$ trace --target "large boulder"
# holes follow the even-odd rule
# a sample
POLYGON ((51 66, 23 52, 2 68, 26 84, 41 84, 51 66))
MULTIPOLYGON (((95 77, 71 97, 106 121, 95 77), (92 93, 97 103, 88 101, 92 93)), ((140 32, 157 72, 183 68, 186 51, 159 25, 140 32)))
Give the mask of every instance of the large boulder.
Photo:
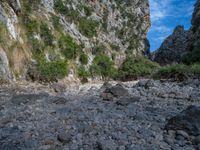
POLYGON ((190 106, 185 110, 183 111, 179 114, 174 117, 171 118, 166 125, 166 129, 169 130, 174 130, 176 131, 181 130, 186 132, 190 135, 195 136, 199 136, 200 134, 200 106, 190 106))
POLYGON ((128 90, 123 87, 124 86, 118 85, 114 85, 116 86, 113 86, 109 88, 105 89, 105 90, 102 94, 101 92, 101 97, 105 100, 112 100, 114 98, 118 98, 124 96, 128 96, 129 94, 128 90))

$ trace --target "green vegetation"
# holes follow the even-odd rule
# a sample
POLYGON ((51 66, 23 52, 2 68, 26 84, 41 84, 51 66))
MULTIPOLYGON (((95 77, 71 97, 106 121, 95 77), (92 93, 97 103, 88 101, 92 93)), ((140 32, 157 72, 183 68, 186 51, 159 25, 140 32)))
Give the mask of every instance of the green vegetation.
POLYGON ((191 69, 193 74, 195 75, 193 76, 200 77, 200 63, 196 63, 196 64, 191 65, 191 69))
POLYGON ((60 31, 62 27, 62 25, 60 23, 60 17, 55 15, 52 15, 51 19, 52 21, 53 26, 55 29, 60 31))
POLYGON ((61 50, 61 51, 66 58, 67 59, 75 59, 78 55, 80 53, 80 49, 81 47, 74 41, 70 35, 62 35, 59 40, 59 47, 61 50))
POLYGON ((67 13, 68 9, 67 8, 64 4, 62 0, 55 0, 54 3, 54 9, 59 13, 63 14, 67 13))
POLYGON ((97 44, 92 50, 92 53, 93 55, 102 54, 106 51, 106 49, 105 45, 101 44, 97 44))
POLYGON ((119 46, 114 44, 110 44, 110 47, 113 49, 111 50, 118 51, 120 50, 120 47, 119 46))
POLYGON ((103 54, 100 54, 96 55, 96 56, 93 61, 93 63, 90 68, 91 75, 93 76, 97 75, 101 76, 105 78, 106 77, 111 77, 109 78, 115 77, 117 73, 117 69, 115 67, 114 69, 114 64, 110 59, 109 57, 103 54))
POLYGON ((151 75, 155 70, 159 68, 159 65, 156 63, 149 60, 145 58, 136 58, 128 57, 124 62, 119 70, 119 71, 118 75, 119 79, 123 80, 127 80, 136 79, 140 77, 145 77, 151 75))
POLYGON ((79 61, 80 61, 82 65, 87 65, 88 63, 88 57, 85 53, 81 53, 80 56, 79 61))
POLYGON ((83 17, 79 19, 79 23, 78 27, 80 32, 84 35, 89 38, 91 38, 96 35, 97 35, 97 33, 96 29, 98 25, 98 24, 97 22, 90 19, 85 18, 87 17, 83 17))
POLYGON ((70 21, 73 22, 77 23, 79 20, 79 14, 78 10, 71 9, 67 11, 69 12, 66 13, 67 19, 68 17, 70 21))
POLYGON ((51 31, 46 23, 42 23, 40 26, 40 35, 46 46, 53 46, 53 40, 54 38, 51 31))
POLYGON ((5 42, 6 36, 9 36, 7 34, 7 30, 6 26, 2 23, 0 21, 0 44, 5 42))
POLYGON ((61 61, 49 62, 43 63, 38 65, 37 70, 38 68, 39 75, 41 80, 44 81, 48 82, 53 81, 57 79, 61 79, 65 77, 68 73, 68 68, 66 62, 59 60, 61 61))
POLYGON ((183 55, 182 62, 188 65, 190 65, 194 63, 200 63, 200 45, 198 46, 197 46, 190 52, 184 56, 183 55))
POLYGON ((156 72, 153 76, 153 78, 158 79, 172 79, 181 81, 189 78, 190 77, 199 77, 200 75, 200 64, 194 64, 190 66, 182 64, 177 64, 175 65, 163 67, 156 72))
POLYGON ((32 38, 32 37, 34 33, 39 31, 39 24, 36 20, 32 19, 28 16, 23 16, 23 24, 25 25, 27 32, 27 36, 30 38, 28 39, 32 38))
POLYGON ((91 75, 89 71, 88 70, 87 71, 85 67, 81 65, 78 69, 78 75, 81 80, 82 83, 84 83, 88 82, 88 79, 91 75))
POLYGON ((86 70, 86 68, 85 67, 81 65, 78 69, 78 76, 81 78, 86 78, 90 77, 90 72, 86 70))
POLYGON ((92 8, 87 6, 84 6, 84 11, 86 15, 87 16, 91 16, 92 14, 92 8))

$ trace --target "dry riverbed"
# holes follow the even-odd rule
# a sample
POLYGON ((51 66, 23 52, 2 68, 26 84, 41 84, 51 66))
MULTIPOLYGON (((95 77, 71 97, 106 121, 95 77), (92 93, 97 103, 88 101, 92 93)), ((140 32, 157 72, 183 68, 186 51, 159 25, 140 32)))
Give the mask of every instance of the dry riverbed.
POLYGON ((160 150, 191 150, 200 149, 200 80, 190 80, 182 82, 159 81, 149 80, 141 80, 136 82, 116 83, 118 82, 104 83, 97 83, 81 85, 67 86, 60 84, 54 84, 50 86, 45 86, 33 84, 26 86, 22 84, 3 85, 0 89, 0 150, 7 150, 73 150, 160 150))

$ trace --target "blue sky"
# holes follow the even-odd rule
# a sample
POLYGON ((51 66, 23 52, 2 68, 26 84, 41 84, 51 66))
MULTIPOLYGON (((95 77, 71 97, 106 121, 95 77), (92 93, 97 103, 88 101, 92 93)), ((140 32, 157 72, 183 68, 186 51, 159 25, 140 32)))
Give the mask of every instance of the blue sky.
POLYGON ((159 48, 164 39, 172 33, 174 29, 177 25, 182 25, 186 28, 184 29, 189 29, 191 26, 191 19, 194 6, 196 0, 150 0, 151 18, 151 24, 152 22, 151 28, 148 34, 148 38, 150 42, 151 46, 151 51, 153 51, 159 48))

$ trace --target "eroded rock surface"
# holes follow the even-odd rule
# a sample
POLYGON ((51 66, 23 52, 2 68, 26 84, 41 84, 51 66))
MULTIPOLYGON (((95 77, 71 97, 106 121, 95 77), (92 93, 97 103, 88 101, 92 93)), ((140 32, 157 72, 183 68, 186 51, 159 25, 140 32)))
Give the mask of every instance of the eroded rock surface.
POLYGON ((146 80, 141 80, 139 83, 135 82, 128 82, 119 84, 130 94, 116 97, 114 101, 105 101, 100 95, 107 88, 115 87, 117 83, 113 82, 104 84, 87 84, 79 86, 67 87, 65 92, 56 92, 53 87, 37 86, 31 84, 27 86, 23 85, 5 85, 0 88, 0 149, 18 149, 22 150, 31 149, 39 149, 43 150, 58 149, 101 149, 105 150, 126 149, 153 150, 158 149, 167 150, 176 149, 193 150, 197 149, 199 145, 198 126, 192 127, 194 134, 189 132, 181 128, 171 128, 167 130, 165 128, 171 118, 175 117, 179 119, 180 114, 188 116, 182 120, 189 118, 188 123, 199 123, 198 114, 194 110, 190 119, 188 106, 194 105, 196 110, 199 106, 200 102, 198 98, 200 91, 200 80, 190 80, 183 82, 175 83, 177 82, 146 80), (193 101, 191 101, 191 95, 193 95, 193 101))

